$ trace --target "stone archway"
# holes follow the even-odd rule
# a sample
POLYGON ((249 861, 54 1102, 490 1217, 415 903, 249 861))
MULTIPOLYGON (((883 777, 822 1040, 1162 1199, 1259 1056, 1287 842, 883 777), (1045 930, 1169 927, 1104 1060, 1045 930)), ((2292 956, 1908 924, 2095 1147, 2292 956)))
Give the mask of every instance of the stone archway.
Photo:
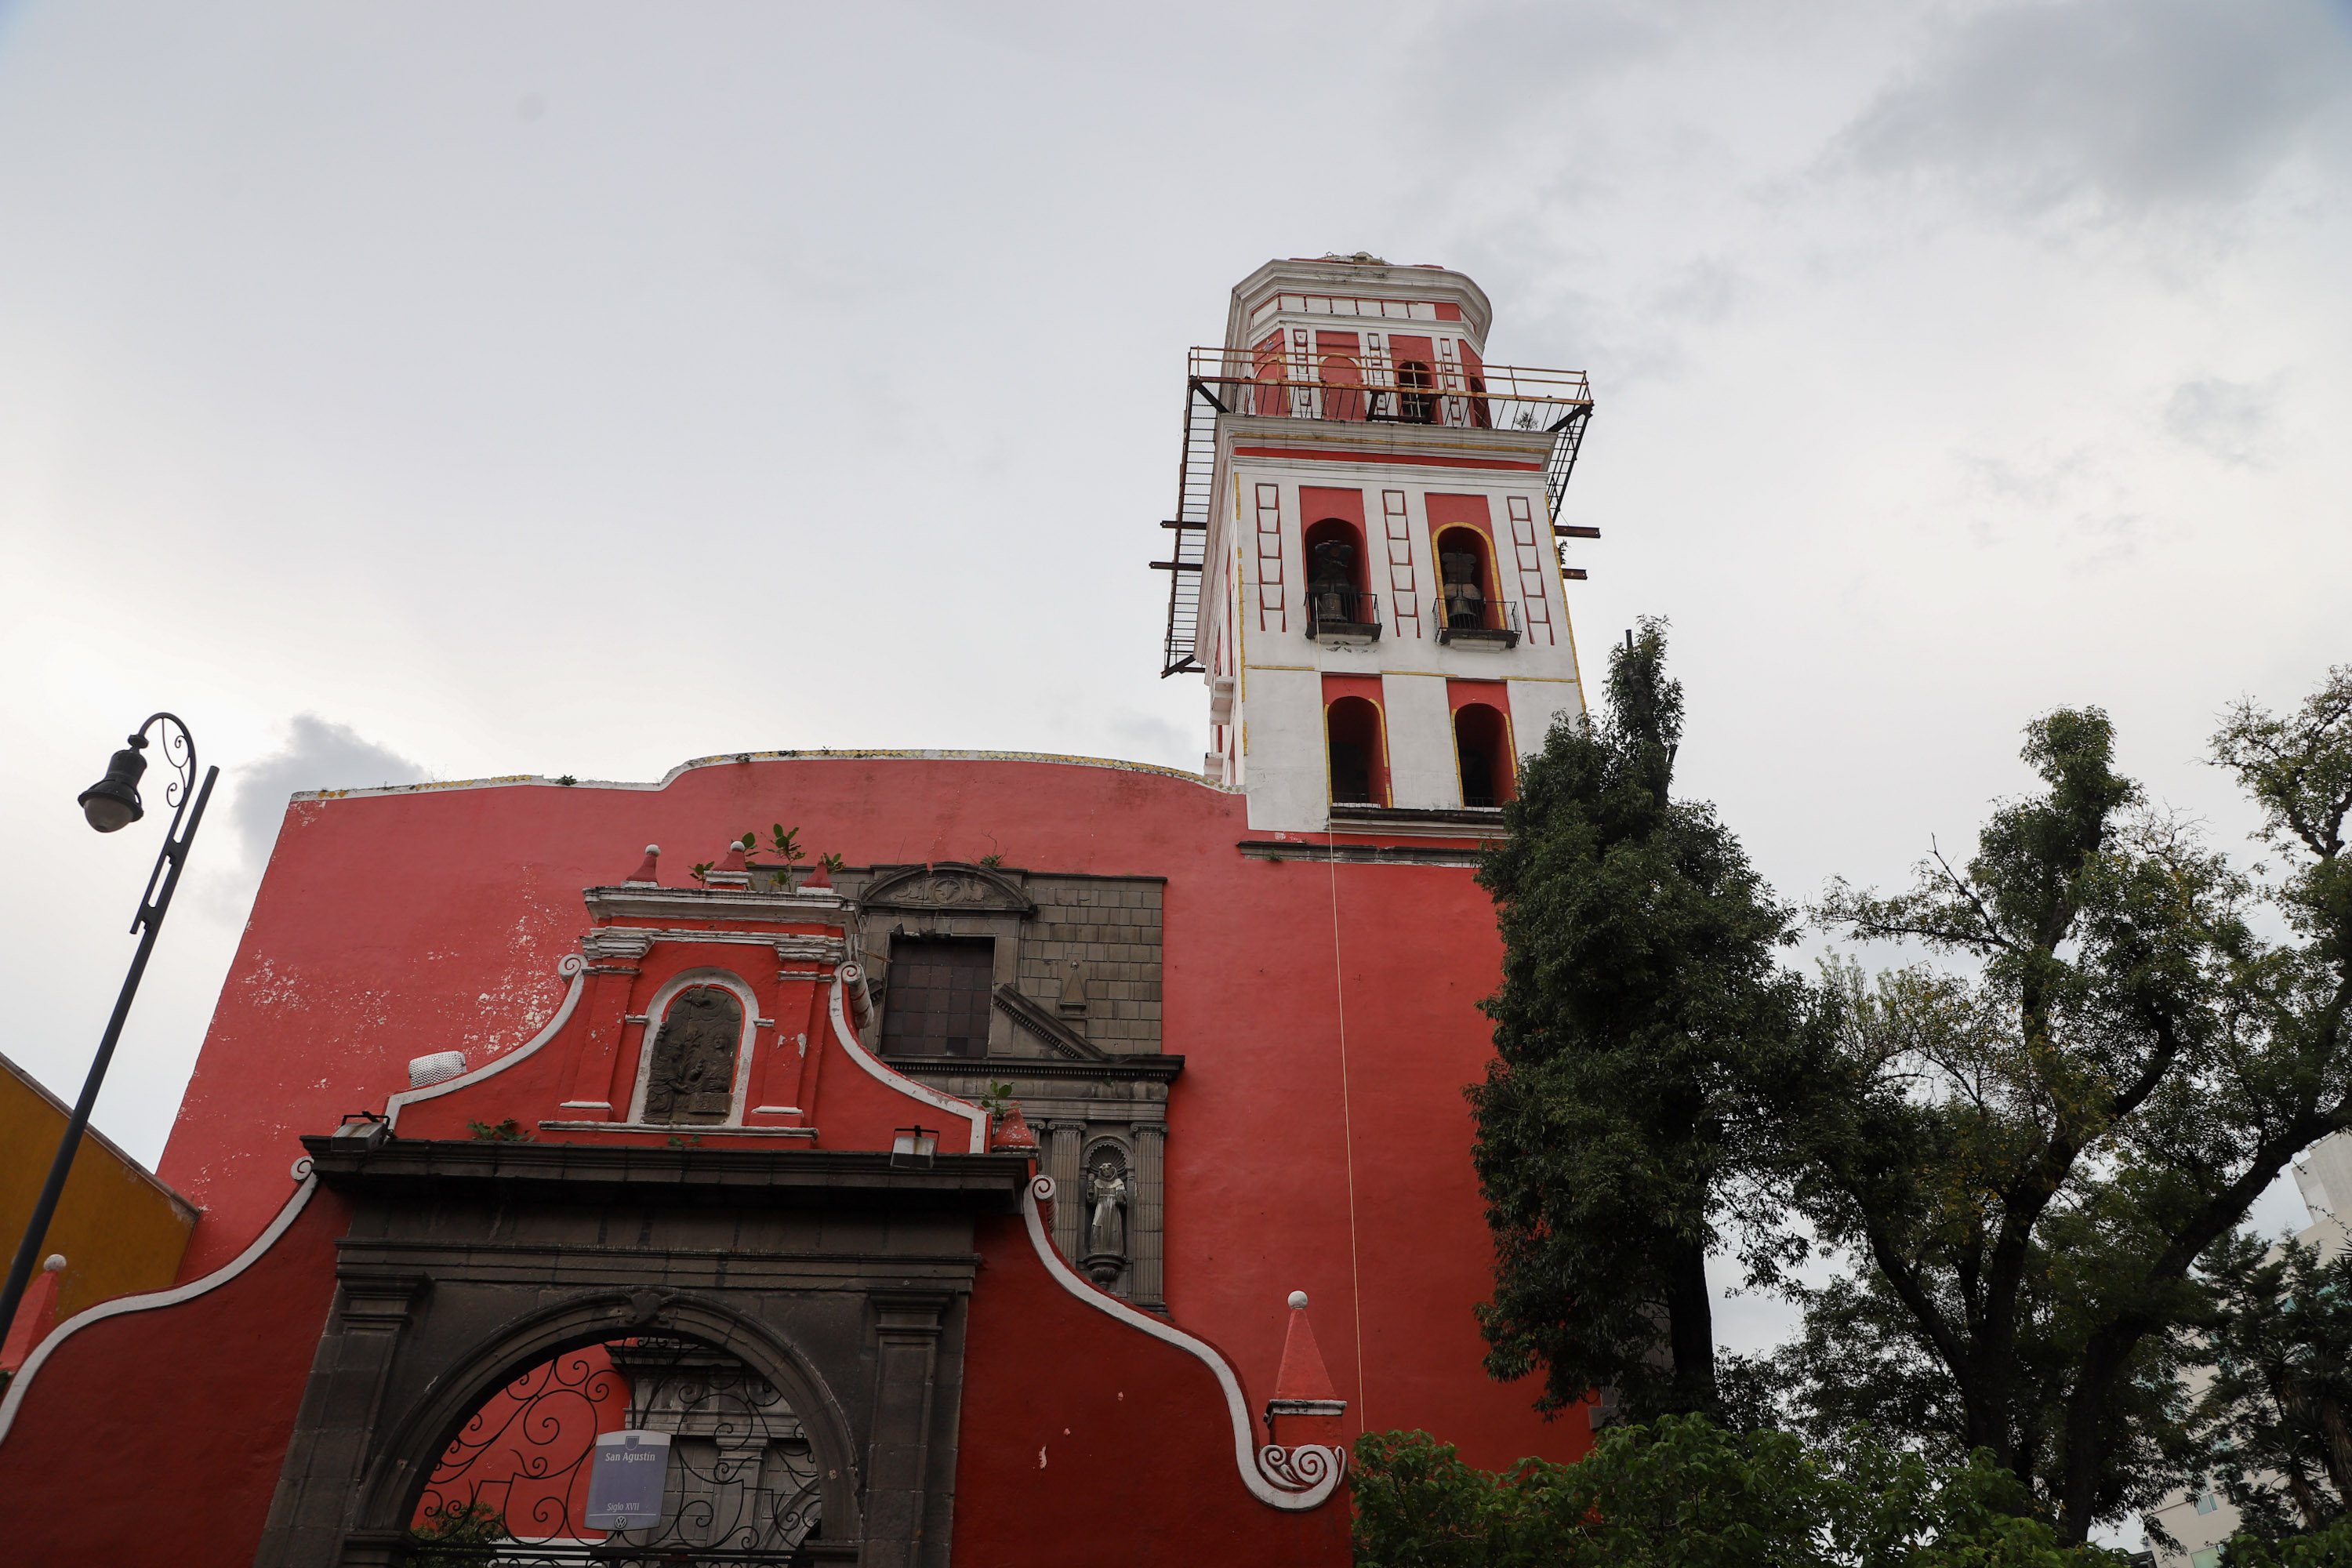
POLYGON ((733 1352, 670 1327, 655 1324, 558 1354, 491 1390, 441 1452, 416 1500, 394 1511, 416 1542, 406 1553, 411 1563, 455 1562, 455 1546, 478 1544, 504 1568, 575 1563, 591 1549, 606 1561, 622 1552, 669 1563, 722 1552, 730 1563, 782 1565, 814 1562, 824 1534, 824 1492, 835 1494, 836 1529, 855 1540, 854 1487, 843 1482, 841 1443, 829 1420, 802 1416, 774 1381, 733 1352), (656 1433, 666 1437, 667 1478, 659 1522, 646 1528, 613 1531, 590 1521, 589 1482, 596 1435, 617 1431, 656 1433))
MULTIPOLYGON (((966 1304, 976 1267, 971 1217, 1015 1206, 1026 1163, 1006 1156, 944 1156, 927 1173, 894 1171, 886 1152, 713 1151, 405 1140, 309 1139, 320 1179, 352 1199, 352 1226, 341 1242, 336 1299, 317 1351, 256 1563, 276 1568, 414 1562, 415 1508, 436 1464, 487 1397, 528 1370, 583 1346, 677 1342, 728 1373, 762 1383, 793 1415, 824 1525, 796 1545, 800 1562, 889 1563, 895 1568, 946 1568, 950 1535, 966 1304)), ((677 1407, 670 1413, 697 1442, 732 1437, 677 1407)), ((737 1443, 735 1483, 751 1446, 737 1443)))

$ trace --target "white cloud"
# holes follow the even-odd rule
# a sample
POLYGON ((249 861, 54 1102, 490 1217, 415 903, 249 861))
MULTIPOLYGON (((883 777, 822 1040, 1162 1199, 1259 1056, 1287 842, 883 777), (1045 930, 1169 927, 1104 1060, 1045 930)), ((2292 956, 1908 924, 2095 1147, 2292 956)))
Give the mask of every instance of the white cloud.
POLYGON ((2173 391, 2165 406, 2161 423, 2168 436, 2233 465, 2257 465, 2264 461, 2275 424, 2275 392, 2272 387, 2245 384, 2212 376, 2180 383, 2173 391))
POLYGON ((1912 76, 1879 97, 1847 132, 1844 145, 1859 166, 1875 172, 1927 171, 1951 174, 2001 204, 2032 215, 2078 203, 2099 214, 2131 215, 2179 204, 2222 205, 2247 200, 2286 159, 2309 145, 2315 121, 2352 93, 2352 41, 2324 5, 2294 0, 2039 0, 1968 15, 1937 41, 1912 76))
POLYGON ((368 741, 351 727, 303 712, 287 723, 283 748, 236 770, 232 817, 241 838, 248 868, 257 872, 268 858, 291 795, 297 791, 373 786, 422 782, 433 776, 419 764, 388 748, 368 741))

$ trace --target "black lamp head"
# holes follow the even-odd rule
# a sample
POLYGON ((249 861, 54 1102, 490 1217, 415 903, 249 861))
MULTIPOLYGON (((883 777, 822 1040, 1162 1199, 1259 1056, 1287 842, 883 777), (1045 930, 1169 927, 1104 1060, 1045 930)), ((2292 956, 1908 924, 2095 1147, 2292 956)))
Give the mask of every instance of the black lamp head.
POLYGON ((105 777, 77 797, 91 827, 102 833, 112 833, 143 817, 143 807, 137 786, 147 764, 142 753, 146 743, 144 736, 133 734, 129 747, 113 753, 105 777))

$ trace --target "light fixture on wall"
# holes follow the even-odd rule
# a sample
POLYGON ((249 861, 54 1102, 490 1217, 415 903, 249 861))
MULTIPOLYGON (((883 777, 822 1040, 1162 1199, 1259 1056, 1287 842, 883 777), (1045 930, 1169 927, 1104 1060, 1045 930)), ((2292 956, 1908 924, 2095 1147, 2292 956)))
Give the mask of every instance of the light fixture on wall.
POLYGON ((889 1162, 893 1168, 920 1170, 932 1169, 937 1147, 937 1131, 918 1127, 896 1129, 889 1162))

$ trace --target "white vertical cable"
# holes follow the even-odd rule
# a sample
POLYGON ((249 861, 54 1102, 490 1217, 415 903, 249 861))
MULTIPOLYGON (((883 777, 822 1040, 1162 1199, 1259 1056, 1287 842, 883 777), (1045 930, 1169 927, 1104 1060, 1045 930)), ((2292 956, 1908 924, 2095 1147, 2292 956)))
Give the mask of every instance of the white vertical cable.
POLYGON ((1360 1432, 1370 1428, 1363 1409, 1368 1403, 1364 1374, 1364 1345, 1349 1086, 1345 1028, 1344 973, 1340 950, 1340 927, 1336 879, 1336 836, 1327 828, 1327 863, 1329 868, 1334 940, 1335 982, 1342 1095, 1343 1135, 1346 1157, 1351 1276, 1358 1399, 1356 1403, 1360 1432))

